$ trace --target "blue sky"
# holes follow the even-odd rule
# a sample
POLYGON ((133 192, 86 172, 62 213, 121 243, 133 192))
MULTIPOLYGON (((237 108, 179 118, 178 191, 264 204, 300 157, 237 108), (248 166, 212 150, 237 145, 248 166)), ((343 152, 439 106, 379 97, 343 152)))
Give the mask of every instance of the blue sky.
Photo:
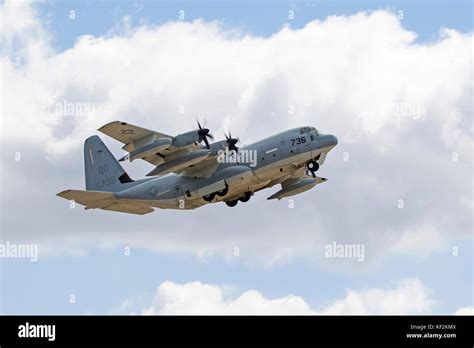
POLYGON ((185 20, 203 19, 207 21, 218 21, 224 23, 224 27, 237 28, 254 35, 269 36, 280 30, 283 25, 290 24, 292 28, 300 28, 314 19, 324 20, 327 16, 338 15, 348 15, 363 11, 386 9, 396 12, 403 11, 403 25, 408 29, 416 32, 422 42, 436 39, 440 27, 451 27, 464 32, 472 30, 472 10, 470 1, 345 1, 338 0, 334 1, 115 1, 107 0, 105 1, 51 1, 41 7, 41 12, 53 32, 57 49, 61 50, 71 47, 79 35, 104 35, 125 16, 129 16, 135 21, 145 21, 151 25, 157 25, 178 19, 180 9, 185 11, 185 20), (73 22, 68 17, 71 10, 76 10, 76 18, 73 22), (293 20, 288 20, 288 10, 294 10, 295 15, 293 20))
POLYGON ((304 297, 313 307, 320 306, 344 295, 347 288, 365 288, 373 284, 388 283, 392 278, 419 277, 431 288, 435 289, 439 301, 435 306, 435 313, 450 313, 455 309, 463 307, 472 295, 471 290, 466 284, 472 276, 472 246, 470 241, 465 241, 459 248, 465 251, 456 257, 444 254, 421 260, 415 257, 394 257, 387 260, 376 269, 365 272, 346 272, 325 270, 313 262, 305 260, 296 260, 288 264, 269 268, 253 267, 235 262, 224 262, 220 259, 198 260, 193 256, 179 255, 159 255, 141 250, 132 250, 130 256, 124 256, 122 249, 105 251, 95 250, 85 257, 73 257, 53 258, 32 264, 29 260, 7 260, 3 265, 2 273, 5 279, 13 281, 4 284, 2 297, 9 301, 2 304, 5 313, 116 313, 121 303, 126 299, 142 296, 146 303, 150 302, 158 284, 167 279, 182 283, 198 280, 205 283, 214 283, 236 285, 240 291, 257 289, 270 298, 278 298, 291 294, 304 297), (67 304, 70 294, 76 294, 76 304, 67 304))
MULTIPOLYGON (((52 256, 35 263, 26 260, 0 259, 0 313, 21 314, 117 313, 125 300, 138 299, 135 311, 149 305, 159 285, 167 279, 180 284, 195 281, 209 284, 232 285, 238 294, 254 288, 268 298, 279 298, 291 294, 303 297, 312 308, 318 309, 333 301, 344 297, 347 289, 382 288, 396 279, 418 277, 432 290, 435 302, 431 310, 436 313, 454 313, 458 308, 472 306, 473 258, 472 238, 454 238, 446 246, 426 256, 393 254, 366 268, 334 269, 310 257, 296 257, 279 264, 267 266, 241 261, 238 257, 230 260, 216 255, 206 258, 200 258, 182 251, 158 252, 133 247, 130 256, 123 256, 123 246, 110 248, 90 247, 85 255, 75 256, 64 254, 52 256), (458 245, 461 251, 459 256, 453 256, 450 249, 458 245), (75 294, 77 303, 69 304, 69 294, 75 294)), ((268 37, 278 32, 285 25, 289 24, 292 29, 301 28, 314 19, 323 20, 330 15, 350 15, 362 11, 388 9, 396 13, 403 11, 402 26, 418 34, 417 44, 436 42, 440 28, 448 27, 464 33, 472 32, 472 1, 275 1, 224 1, 220 2, 200 1, 73 1, 68 2, 50 1, 36 5, 42 21, 52 36, 54 47, 58 53, 73 47, 78 37, 82 35, 103 36, 120 23, 125 15, 130 17, 134 26, 143 23, 156 26, 177 19, 180 9, 185 11, 185 22, 200 19, 222 22, 225 29, 237 28, 247 34, 268 37), (290 21, 287 16, 290 9, 295 10, 295 19, 290 21), (72 20, 68 18, 70 9, 76 11, 76 18, 72 20)), ((154 223, 160 224, 162 212, 155 212, 154 223)), ((130 234, 134 233, 134 224, 130 223, 130 234)), ((251 229, 244 221, 242 229, 251 229)), ((254 204, 267 204, 262 199, 254 204)), ((295 219, 294 226, 298 228, 299 220, 295 219)), ((37 221, 47 226, 49 221, 37 221)), ((65 178, 57 187, 67 183, 65 178)), ((208 208, 208 219, 213 216, 208 208)), ((196 233, 200 233, 200 227, 196 227, 196 233)), ((338 178, 333 168, 333 177, 338 178)), ((94 215, 97 220, 103 215, 94 215)))

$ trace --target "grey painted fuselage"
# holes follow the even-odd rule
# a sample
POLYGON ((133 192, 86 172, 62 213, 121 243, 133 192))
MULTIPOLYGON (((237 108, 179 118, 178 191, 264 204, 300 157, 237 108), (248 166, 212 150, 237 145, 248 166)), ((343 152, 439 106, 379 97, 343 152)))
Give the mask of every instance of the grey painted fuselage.
POLYGON ((138 200, 155 207, 166 209, 193 209, 206 204, 237 199, 246 193, 253 193, 280 183, 305 172, 307 162, 319 158, 322 154, 326 155, 337 143, 337 138, 332 135, 319 134, 314 127, 301 127, 292 129, 240 148, 237 154, 253 154, 253 162, 245 161, 252 157, 240 155, 240 162, 234 163, 220 163, 214 173, 208 177, 189 176, 184 174, 176 174, 172 173, 161 176, 134 182, 124 186, 122 191, 115 192, 115 198, 123 200, 138 200), (215 195, 211 202, 205 201, 202 197, 225 189, 227 193, 223 196, 215 195))

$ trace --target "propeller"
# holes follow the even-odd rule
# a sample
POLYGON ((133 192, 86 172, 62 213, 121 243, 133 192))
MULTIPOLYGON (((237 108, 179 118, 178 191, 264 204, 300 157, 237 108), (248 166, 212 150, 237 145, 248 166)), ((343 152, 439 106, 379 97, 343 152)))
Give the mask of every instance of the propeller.
POLYGON ((228 146, 229 151, 235 150, 233 151, 238 152, 238 148, 236 145, 236 143, 240 140, 237 138, 232 138, 230 131, 229 130, 229 135, 228 135, 224 133, 225 135, 228 146))
POLYGON ((215 138, 209 133, 209 129, 206 128, 202 128, 202 127, 200 123, 198 119, 197 121, 199 129, 198 132, 199 137, 198 141, 201 142, 203 142, 203 140, 205 144, 207 149, 210 149, 210 146, 207 138, 209 138, 212 140, 215 138))

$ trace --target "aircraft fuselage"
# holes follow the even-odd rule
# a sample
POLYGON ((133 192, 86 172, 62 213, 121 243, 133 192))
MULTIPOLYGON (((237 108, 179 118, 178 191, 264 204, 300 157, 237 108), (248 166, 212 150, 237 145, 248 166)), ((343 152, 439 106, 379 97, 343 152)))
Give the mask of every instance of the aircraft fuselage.
POLYGON ((172 173, 147 179, 143 179, 141 183, 135 182, 135 185, 115 193, 116 199, 131 200, 140 200, 154 207, 166 209, 193 209, 209 203, 232 200, 272 186, 282 182, 296 173, 306 171, 306 165, 308 161, 315 160, 328 153, 337 143, 337 138, 332 135, 319 134, 314 127, 303 127, 289 130, 243 147, 238 150, 237 156, 240 161, 226 158, 210 177, 197 177, 172 173))

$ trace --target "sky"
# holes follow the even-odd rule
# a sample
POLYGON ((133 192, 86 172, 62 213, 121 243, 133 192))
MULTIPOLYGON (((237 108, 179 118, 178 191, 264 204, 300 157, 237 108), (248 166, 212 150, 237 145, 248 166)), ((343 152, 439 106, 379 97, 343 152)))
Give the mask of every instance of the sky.
MULTIPOLYGON (((472 118, 473 112, 473 66, 472 1, 275 1, 188 1, 108 1, 3 1, 0 6, 1 88, 1 150, 0 252, 2 245, 37 245, 39 259, 0 257, 0 314, 473 314, 472 118), (230 208, 223 204, 213 204, 191 211, 158 210, 140 217, 104 211, 82 210, 55 195, 66 188, 84 189, 82 146, 85 138, 98 133, 117 158, 124 156, 120 144, 95 130, 116 119, 172 135, 194 129, 196 118, 204 120, 218 140, 224 138, 223 132, 229 130, 245 144, 293 127, 308 125, 338 137, 339 145, 329 154, 319 173, 330 180, 300 195, 277 201, 266 201, 278 188, 258 192, 249 202, 230 208), (331 258, 324 252, 334 244, 364 247, 363 258, 331 258), (61 107, 66 103, 87 105, 87 112, 75 108, 71 114, 61 107)), ((136 179, 151 171, 150 165, 136 161, 123 166, 136 179)))

